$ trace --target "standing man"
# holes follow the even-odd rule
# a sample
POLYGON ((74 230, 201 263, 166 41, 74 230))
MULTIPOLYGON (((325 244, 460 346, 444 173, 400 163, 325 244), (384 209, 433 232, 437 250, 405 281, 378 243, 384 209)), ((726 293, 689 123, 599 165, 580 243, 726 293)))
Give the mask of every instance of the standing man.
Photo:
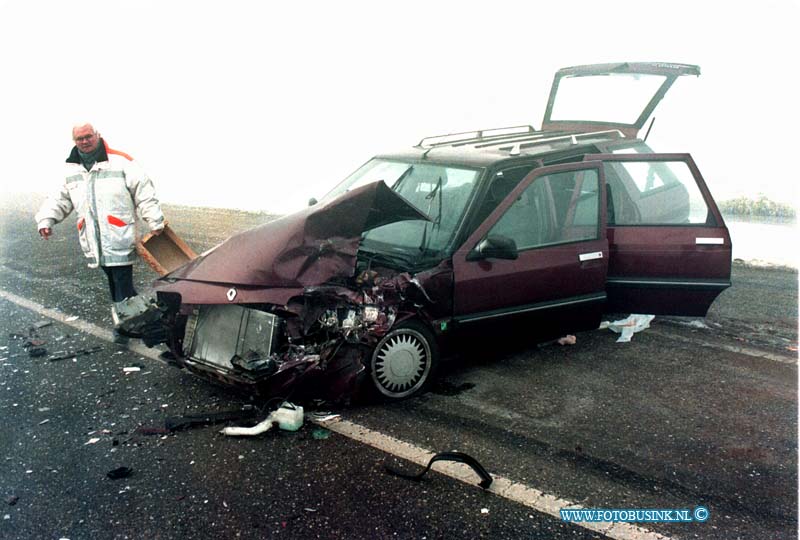
POLYGON ((112 302, 112 316, 115 326, 115 341, 125 343, 125 339, 118 334, 117 327, 121 321, 144 309, 145 303, 137 294, 133 284, 132 267, 135 257, 135 224, 137 211, 153 234, 160 234, 164 226, 164 217, 151 180, 128 154, 109 148, 90 123, 73 126, 72 135, 75 145, 66 161, 65 180, 59 192, 49 196, 35 216, 40 236, 46 240, 51 236, 53 225, 62 221, 75 209, 78 217, 77 227, 80 245, 91 268, 101 267, 108 279, 112 302))

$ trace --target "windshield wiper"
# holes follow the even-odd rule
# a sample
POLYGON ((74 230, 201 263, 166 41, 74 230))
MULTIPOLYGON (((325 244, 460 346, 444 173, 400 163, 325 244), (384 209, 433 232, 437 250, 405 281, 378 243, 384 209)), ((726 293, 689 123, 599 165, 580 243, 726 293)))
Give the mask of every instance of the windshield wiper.
MULTIPOLYGON (((441 223, 442 209, 442 179, 440 175, 435 187, 425 198, 429 201, 428 204, 427 214, 430 219, 430 212, 433 201, 437 193, 439 193, 438 210, 437 217, 433 220, 433 227, 440 227, 441 223)), ((423 233, 419 249, 420 253, 424 251, 428 248, 428 239, 427 235, 428 229, 428 222, 426 221, 424 226, 423 233)))
POLYGON ((411 173, 414 169, 414 165, 409 165, 409 167, 402 173, 391 187, 393 191, 398 191, 403 182, 411 173))
POLYGON ((369 251, 362 248, 358 252, 358 254, 368 261, 368 267, 371 268, 374 263, 385 265, 395 269, 406 270, 412 266, 412 260, 408 257, 400 254, 379 252, 369 251))

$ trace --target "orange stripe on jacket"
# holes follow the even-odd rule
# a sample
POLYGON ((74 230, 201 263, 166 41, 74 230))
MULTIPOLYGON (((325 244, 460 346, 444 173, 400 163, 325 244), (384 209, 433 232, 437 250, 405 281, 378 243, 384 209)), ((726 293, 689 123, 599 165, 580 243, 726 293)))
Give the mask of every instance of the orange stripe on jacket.
POLYGON ((105 140, 104 139, 104 144, 107 154, 111 154, 118 155, 125 158, 130 161, 133 161, 133 158, 128 154, 118 150, 112 149, 108 146, 105 140))

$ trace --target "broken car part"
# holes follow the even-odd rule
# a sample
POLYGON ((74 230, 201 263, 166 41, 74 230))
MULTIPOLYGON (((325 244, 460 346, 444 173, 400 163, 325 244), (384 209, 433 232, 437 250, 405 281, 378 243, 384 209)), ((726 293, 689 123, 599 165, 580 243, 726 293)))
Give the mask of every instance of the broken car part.
POLYGON ((76 358, 76 357, 89 355, 103 350, 103 346, 96 346, 84 349, 80 349, 68 354, 62 354, 58 356, 49 357, 48 361, 52 362, 76 358))
POLYGON ((170 431, 174 431, 191 427, 210 425, 230 421, 235 421, 253 418, 258 414, 258 409, 250 405, 246 405, 241 410, 191 414, 178 417, 167 417, 165 420, 165 428, 170 431))
POLYGON ((189 262, 198 256, 175 232, 166 222, 160 234, 156 235, 151 232, 147 233, 136 245, 137 253, 160 275, 165 275, 189 262))
POLYGON ((433 464, 438 461, 452 461, 462 463, 468 465, 481 479, 478 485, 484 489, 488 489, 493 481, 492 477, 476 459, 464 453, 455 451, 438 453, 433 456, 424 470, 417 474, 413 474, 402 472, 388 466, 385 467, 386 472, 392 475, 415 481, 420 481, 431 468, 433 464))
POLYGON ((227 427, 219 432, 228 436, 255 436, 263 433, 276 426, 285 431, 298 431, 303 424, 304 414, 304 410, 302 406, 298 406, 288 402, 283 402, 279 408, 269 414, 266 419, 254 426, 250 427, 227 427))

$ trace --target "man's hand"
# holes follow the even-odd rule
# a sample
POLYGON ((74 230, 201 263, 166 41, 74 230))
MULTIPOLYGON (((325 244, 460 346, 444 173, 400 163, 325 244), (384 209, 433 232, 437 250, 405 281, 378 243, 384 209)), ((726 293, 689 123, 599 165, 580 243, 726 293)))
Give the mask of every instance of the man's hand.
POLYGON ((52 234, 52 232, 51 228, 47 227, 43 227, 43 228, 38 229, 38 231, 40 235, 44 240, 48 240, 49 238, 52 234))

